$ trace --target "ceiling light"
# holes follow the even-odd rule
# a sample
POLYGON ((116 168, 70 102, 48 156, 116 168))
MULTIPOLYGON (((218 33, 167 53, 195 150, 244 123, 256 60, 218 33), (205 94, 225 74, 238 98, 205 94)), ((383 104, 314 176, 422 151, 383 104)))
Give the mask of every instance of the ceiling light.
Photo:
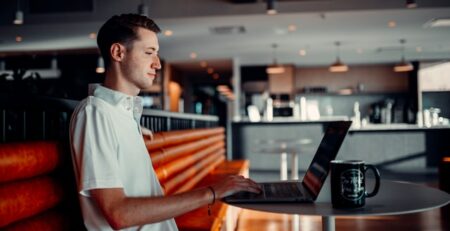
POLYGON ((190 53, 190 58, 192 59, 196 59, 197 57, 197 53, 193 52, 190 53))
POLYGON ((4 60, 2 58, 0 61, 0 71, 2 71, 6 70, 6 65, 4 60))
POLYGON ((281 74, 285 72, 285 68, 281 65, 278 64, 276 58, 276 52, 277 44, 273 43, 275 44, 272 44, 273 52, 273 63, 266 68, 266 73, 269 74, 281 74))
POLYGON ((16 40, 15 38, 16 42, 22 42, 23 40, 22 36, 16 36, 16 40))
POLYGON ((413 65, 409 62, 406 62, 403 58, 400 63, 397 63, 394 67, 394 71, 397 72, 408 72, 413 70, 414 69, 413 65))
POLYGON ((144 2, 144 0, 143 0, 140 2, 142 3, 138 5, 138 14, 148 17, 149 15, 149 9, 148 4, 147 6, 144 2))
POLYGON ((347 72, 349 68, 348 67, 347 65, 342 62, 341 63, 340 56, 340 42, 335 42, 337 53, 336 61, 332 64, 330 65, 329 70, 331 72, 347 72))
POLYGON ((99 55, 97 62, 96 74, 97 73, 104 73, 105 71, 105 67, 103 58, 100 56, 99 55))
POLYGON ((212 67, 208 67, 210 68, 207 68, 207 73, 209 74, 213 74, 214 73, 214 69, 212 67))
POLYGON ((206 68, 208 65, 209 64, 205 61, 201 61, 200 64, 201 67, 206 68))
POLYGON ((388 27, 393 28, 397 27, 396 26, 396 22, 394 21, 389 21, 388 23, 388 27))
POLYGON ((422 47, 416 47, 416 52, 420 53, 421 52, 423 51, 422 47))
POLYGON ((406 7, 409 9, 416 8, 417 6, 417 4, 415 0, 406 0, 406 7))
POLYGON ((294 25, 292 24, 288 26, 288 30, 289 32, 293 32, 297 30, 297 29, 296 25, 294 25))
POLYGON ((299 55, 302 56, 306 56, 307 53, 305 49, 301 49, 300 51, 299 49, 299 55))
POLYGON ((24 18, 23 13, 20 9, 20 0, 17 0, 17 10, 15 14, 15 18, 13 22, 13 24, 18 25, 22 25, 24 21, 24 18))
POLYGON ((164 35, 168 37, 173 35, 173 31, 171 30, 165 30, 164 33, 164 35))
POLYGON ((97 35, 95 32, 93 32, 89 34, 89 38, 92 39, 96 39, 97 35))
POLYGON ((439 27, 450 27, 450 18, 435 18, 437 19, 433 19, 425 24, 426 27, 432 27, 430 28, 439 27))
POLYGON ((406 41, 405 39, 400 39, 400 42, 402 46, 402 54, 401 61, 394 66, 394 71, 397 72, 408 72, 413 70, 414 69, 413 65, 405 60, 404 49, 405 51, 404 43, 405 45, 406 41))
POLYGON ((57 70, 58 68, 58 61, 56 56, 53 56, 51 60, 51 69, 53 70, 57 70))
POLYGON ((277 0, 266 0, 267 2, 267 8, 266 13, 269 15, 273 15, 277 14, 277 10, 275 8, 275 1, 277 0))

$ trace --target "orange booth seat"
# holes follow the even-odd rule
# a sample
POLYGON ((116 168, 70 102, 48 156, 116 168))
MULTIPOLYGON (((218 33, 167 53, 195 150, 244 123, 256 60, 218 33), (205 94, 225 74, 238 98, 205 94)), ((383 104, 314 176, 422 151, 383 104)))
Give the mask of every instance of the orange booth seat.
MULTIPOLYGON (((0 144, 0 230, 83 230, 83 226, 77 198, 70 157, 70 151, 54 141, 27 142, 0 144)), ((153 166, 164 190, 167 195, 178 193, 213 183, 230 174, 236 174, 248 176, 249 161, 225 161, 225 137, 223 128, 209 128, 162 132, 154 134, 154 140, 144 139, 152 160, 153 166)), ((234 230, 239 210, 218 201, 211 208, 212 215, 208 217, 207 205, 175 218, 180 230, 234 230)))

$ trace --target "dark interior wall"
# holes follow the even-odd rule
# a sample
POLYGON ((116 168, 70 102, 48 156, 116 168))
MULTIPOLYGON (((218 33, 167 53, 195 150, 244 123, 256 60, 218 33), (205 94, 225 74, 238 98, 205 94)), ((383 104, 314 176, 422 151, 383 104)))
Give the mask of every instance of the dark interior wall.
POLYGON ((98 83, 104 80, 103 74, 97 74, 95 71, 98 55, 96 54, 74 54, 72 55, 60 55, 56 56, 58 61, 58 68, 61 72, 61 77, 54 79, 47 79, 33 73, 27 72, 25 75, 21 76, 18 70, 40 69, 50 69, 51 64, 52 55, 28 55, 9 57, 4 58, 6 70, 15 70, 17 75, 13 81, 7 80, 5 75, 0 80, 0 89, 2 93, 13 94, 32 94, 79 100, 87 96, 87 87, 89 83, 98 83))

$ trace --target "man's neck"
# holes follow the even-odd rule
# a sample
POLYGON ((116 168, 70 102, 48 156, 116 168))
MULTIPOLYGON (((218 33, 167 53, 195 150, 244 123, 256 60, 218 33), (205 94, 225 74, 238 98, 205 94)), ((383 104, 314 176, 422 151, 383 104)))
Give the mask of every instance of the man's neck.
POLYGON ((117 91, 121 92, 125 94, 133 96, 137 96, 139 93, 139 89, 132 89, 132 87, 128 86, 125 82, 121 76, 113 71, 106 71, 105 75, 105 79, 103 85, 103 86, 111 89, 117 91))

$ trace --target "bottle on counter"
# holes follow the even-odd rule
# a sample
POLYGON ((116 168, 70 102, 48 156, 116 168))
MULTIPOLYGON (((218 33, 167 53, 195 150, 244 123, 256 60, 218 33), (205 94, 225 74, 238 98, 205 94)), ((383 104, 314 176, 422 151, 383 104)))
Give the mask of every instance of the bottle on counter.
POLYGON ((423 112, 423 122, 426 127, 431 127, 431 116, 430 111, 429 109, 425 109, 423 112))
POLYGON ((273 102, 272 97, 271 99, 270 97, 266 99, 265 117, 265 120, 268 121, 273 121, 273 102))
POLYGON ((301 97, 300 100, 300 119, 302 120, 306 120, 307 118, 307 110, 306 99, 305 97, 301 97))
POLYGON ((354 115, 352 119, 353 122, 352 125, 354 128, 360 128, 361 126, 361 116, 359 108, 359 103, 357 100, 354 104, 353 111, 354 111, 354 115))
POLYGON ((422 111, 418 111, 417 114, 416 118, 416 122, 418 126, 419 127, 423 127, 424 125, 423 115, 422 111))

